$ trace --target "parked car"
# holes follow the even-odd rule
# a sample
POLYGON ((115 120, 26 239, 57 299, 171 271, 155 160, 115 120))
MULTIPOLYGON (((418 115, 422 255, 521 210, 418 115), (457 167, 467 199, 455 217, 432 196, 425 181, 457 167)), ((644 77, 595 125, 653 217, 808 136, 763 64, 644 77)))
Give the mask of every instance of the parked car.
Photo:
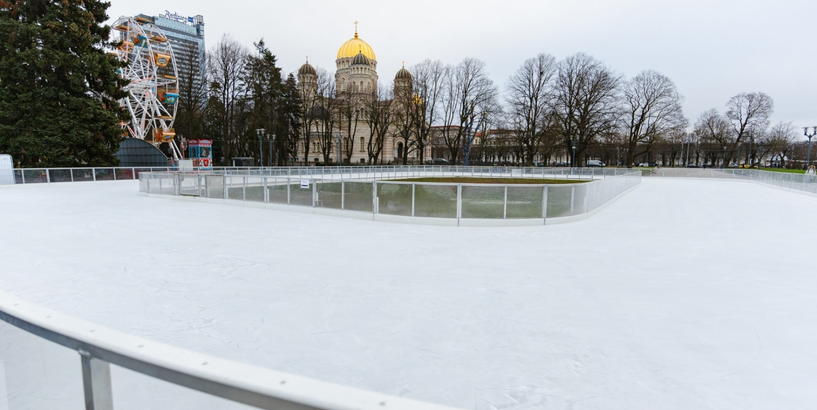
POLYGON ((603 167, 607 165, 602 162, 603 161, 598 160, 588 160, 586 166, 589 167, 603 167))
POLYGON ((443 158, 436 158, 434 161, 435 164, 448 164, 449 161, 447 159, 443 158))

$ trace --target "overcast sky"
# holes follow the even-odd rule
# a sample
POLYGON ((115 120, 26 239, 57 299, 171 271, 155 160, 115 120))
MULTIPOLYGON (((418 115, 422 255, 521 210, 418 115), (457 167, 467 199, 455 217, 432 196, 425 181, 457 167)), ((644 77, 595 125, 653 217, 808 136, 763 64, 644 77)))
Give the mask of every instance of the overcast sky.
POLYGON ((560 59, 581 51, 599 59, 628 79, 649 68, 670 76, 685 97, 684 112, 693 124, 701 112, 714 107, 722 112, 729 98, 741 92, 765 92, 776 101, 772 121, 791 121, 797 127, 817 125, 817 23, 817 1, 795 0, 762 1, 742 0, 572 0, 508 0, 487 2, 450 0, 376 1, 275 1, 113 0, 109 15, 163 14, 165 10, 189 16, 204 15, 208 49, 226 32, 249 47, 262 36, 285 72, 295 72, 308 55, 311 64, 334 72, 337 49, 354 34, 354 22, 358 20, 360 37, 372 46, 376 54, 381 82, 389 84, 404 60, 407 67, 428 58, 454 64, 469 56, 485 61, 492 79, 503 90, 507 79, 524 60, 544 51, 560 59))

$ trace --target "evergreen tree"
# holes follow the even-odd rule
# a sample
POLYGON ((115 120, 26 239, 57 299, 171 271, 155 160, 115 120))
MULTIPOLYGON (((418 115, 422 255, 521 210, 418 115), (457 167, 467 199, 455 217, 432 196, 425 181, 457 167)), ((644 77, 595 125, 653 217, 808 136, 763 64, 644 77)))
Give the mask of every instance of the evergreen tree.
POLYGON ((125 97, 122 87, 127 83, 115 72, 122 64, 103 49, 109 44, 110 27, 103 25, 107 18, 106 11, 110 3, 94 0, 72 1, 38 0, 0 0, 0 152, 11 154, 20 165, 29 167, 108 166, 118 165, 118 160, 115 156, 122 133, 120 128, 123 112, 116 100, 125 97))
POLYGON ((277 165, 283 165, 291 158, 297 156, 297 145, 300 140, 300 123, 303 113, 303 106, 295 77, 291 72, 284 84, 284 92, 281 107, 278 113, 279 117, 277 132, 280 140, 276 140, 277 149, 280 153, 277 165))

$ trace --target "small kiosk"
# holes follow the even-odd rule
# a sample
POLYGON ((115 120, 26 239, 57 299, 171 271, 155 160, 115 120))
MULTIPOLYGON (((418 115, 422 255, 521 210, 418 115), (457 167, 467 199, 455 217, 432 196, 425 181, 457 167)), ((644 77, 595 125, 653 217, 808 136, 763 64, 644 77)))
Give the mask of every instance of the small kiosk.
POLYGON ((212 170, 213 165, 212 158, 212 140, 188 140, 188 159, 193 160, 193 169, 198 170, 212 170))

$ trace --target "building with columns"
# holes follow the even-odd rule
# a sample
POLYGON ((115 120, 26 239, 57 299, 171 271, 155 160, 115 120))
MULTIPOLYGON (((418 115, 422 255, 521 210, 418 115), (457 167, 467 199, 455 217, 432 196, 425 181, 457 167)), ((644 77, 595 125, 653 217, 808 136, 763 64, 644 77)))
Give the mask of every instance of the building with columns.
MULTIPOLYGON (((306 118, 304 127, 308 127, 308 139, 306 129, 302 130, 302 141, 298 145, 297 160, 316 164, 324 161, 323 153, 331 143, 330 163, 337 163, 337 136, 342 135, 343 141, 341 154, 342 162, 356 164, 367 163, 369 156, 368 147, 373 129, 361 113, 371 102, 372 97, 378 93, 379 77, 377 71, 377 59, 374 49, 359 36, 356 21, 354 37, 342 44, 336 56, 336 69, 333 79, 318 77, 318 72, 308 61, 299 68, 297 76, 306 118), (315 118, 325 118, 329 115, 334 115, 329 126, 326 121, 311 120, 315 118), (318 101, 328 97, 331 101, 318 101)), ((392 125, 385 134, 378 164, 403 164, 404 156, 408 163, 417 163, 420 156, 416 149, 406 149, 405 142, 399 135, 398 126, 392 125)), ((395 75, 393 85, 393 100, 387 101, 394 110, 401 98, 413 98, 411 73, 403 67, 395 75)), ((428 146, 424 157, 429 158, 431 150, 428 146)))

